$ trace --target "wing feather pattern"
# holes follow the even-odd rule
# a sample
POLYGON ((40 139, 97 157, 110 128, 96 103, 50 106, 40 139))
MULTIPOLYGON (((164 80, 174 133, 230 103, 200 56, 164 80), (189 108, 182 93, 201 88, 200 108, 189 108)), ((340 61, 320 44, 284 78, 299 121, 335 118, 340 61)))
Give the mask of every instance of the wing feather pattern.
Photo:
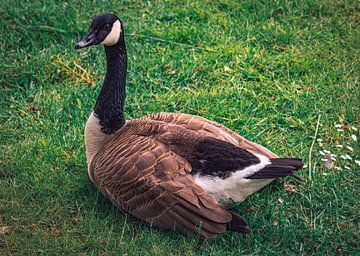
POLYGON ((225 141, 230 143, 241 148, 243 148, 252 152, 263 155, 269 158, 277 158, 277 156, 269 150, 262 146, 256 143, 252 142, 237 134, 223 125, 205 118, 188 114, 178 113, 171 113, 161 112, 144 117, 149 119, 158 120, 167 123, 175 124, 183 127, 189 130, 195 131, 202 135, 206 137, 210 137, 225 141))
MULTIPOLYGON (((153 226, 168 230, 173 229, 206 238, 213 237, 226 231, 228 224, 232 219, 232 214, 220 206, 212 197, 205 193, 203 189, 196 185, 191 175, 191 166, 185 159, 159 140, 159 136, 166 136, 166 132, 161 130, 156 123, 163 123, 151 120, 150 124, 144 120, 139 126, 139 118, 135 127, 125 128, 103 147, 96 155, 90 165, 90 172, 95 183, 106 196, 123 211, 153 226)), ((243 230, 249 230, 244 221, 242 221, 243 230)), ((131 121, 124 126, 132 126, 131 121)))

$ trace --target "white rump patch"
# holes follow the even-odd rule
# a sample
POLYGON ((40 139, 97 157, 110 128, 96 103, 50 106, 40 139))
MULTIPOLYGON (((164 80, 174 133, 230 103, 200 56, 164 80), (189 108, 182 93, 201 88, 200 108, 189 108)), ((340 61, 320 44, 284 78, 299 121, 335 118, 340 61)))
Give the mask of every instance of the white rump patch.
POLYGON ((116 44, 119 40, 121 32, 121 25, 119 20, 117 20, 113 23, 112 28, 112 29, 110 32, 107 36, 101 43, 102 44, 106 46, 111 46, 116 44))
POLYGON ((271 163, 269 159, 265 156, 253 153, 253 154, 260 159, 260 163, 252 165, 241 170, 233 172, 231 176, 225 179, 220 178, 206 175, 206 177, 198 174, 194 175, 194 179, 195 183, 205 190, 208 194, 214 197, 221 205, 226 206, 232 201, 236 202, 240 202, 246 199, 246 197, 260 189, 271 182, 274 179, 247 179, 245 178, 259 171, 271 163))

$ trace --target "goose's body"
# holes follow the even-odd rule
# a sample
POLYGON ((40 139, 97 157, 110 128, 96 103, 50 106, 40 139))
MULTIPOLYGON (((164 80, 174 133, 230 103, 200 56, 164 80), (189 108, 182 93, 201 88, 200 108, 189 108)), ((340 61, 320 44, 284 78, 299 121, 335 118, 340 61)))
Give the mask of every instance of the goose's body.
POLYGON ((85 137, 89 177, 103 193, 123 211, 151 225, 165 229, 175 229, 184 233, 198 234, 204 238, 213 237, 228 230, 248 233, 249 229, 241 217, 225 208, 230 201, 241 202, 248 196, 268 184, 275 178, 291 175, 303 165, 299 159, 279 158, 267 149, 240 136, 222 125, 204 118, 187 114, 161 113, 150 115, 125 122, 123 111, 125 96, 126 64, 126 53, 122 27, 117 17, 111 14, 96 16, 92 24, 90 34, 78 45, 78 49, 95 43, 91 41, 95 37, 97 43, 101 42, 105 44, 108 66, 106 78, 95 107, 86 124, 85 137), (105 35, 100 33, 103 25, 112 24, 112 29, 105 35))

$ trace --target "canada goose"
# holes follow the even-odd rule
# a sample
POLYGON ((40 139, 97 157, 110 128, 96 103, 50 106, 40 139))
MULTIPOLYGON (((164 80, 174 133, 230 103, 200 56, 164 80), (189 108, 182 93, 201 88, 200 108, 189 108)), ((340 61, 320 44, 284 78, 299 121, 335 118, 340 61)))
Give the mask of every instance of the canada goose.
POLYGON ((249 228, 245 221, 237 214, 225 208, 230 201, 242 202, 247 196, 262 188, 276 178, 291 175, 302 166, 301 160, 293 158, 279 158, 267 149, 240 136, 222 125, 204 118, 187 114, 165 113, 154 114, 125 122, 124 112, 125 90, 127 68, 127 58, 123 26, 119 18, 113 14, 103 14, 93 18, 89 33, 74 47, 77 49, 99 44, 104 44, 107 61, 107 72, 95 106, 86 124, 85 131, 86 154, 90 179, 108 198, 124 212, 154 226, 167 230, 173 229, 205 238, 213 237, 228 230, 249 233, 249 228))

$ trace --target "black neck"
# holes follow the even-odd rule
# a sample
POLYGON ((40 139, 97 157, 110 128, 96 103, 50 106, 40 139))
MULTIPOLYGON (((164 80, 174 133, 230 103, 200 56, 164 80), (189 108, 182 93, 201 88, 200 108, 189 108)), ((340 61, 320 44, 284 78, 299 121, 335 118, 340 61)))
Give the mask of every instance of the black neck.
POLYGON ((94 109, 95 116, 98 117, 101 127, 101 131, 106 134, 110 134, 114 133, 118 130, 125 124, 124 111, 124 105, 126 94, 125 86, 126 82, 127 66, 127 56, 124 39, 122 34, 118 43, 112 46, 105 46, 105 50, 107 59, 107 71, 105 79, 94 109))

